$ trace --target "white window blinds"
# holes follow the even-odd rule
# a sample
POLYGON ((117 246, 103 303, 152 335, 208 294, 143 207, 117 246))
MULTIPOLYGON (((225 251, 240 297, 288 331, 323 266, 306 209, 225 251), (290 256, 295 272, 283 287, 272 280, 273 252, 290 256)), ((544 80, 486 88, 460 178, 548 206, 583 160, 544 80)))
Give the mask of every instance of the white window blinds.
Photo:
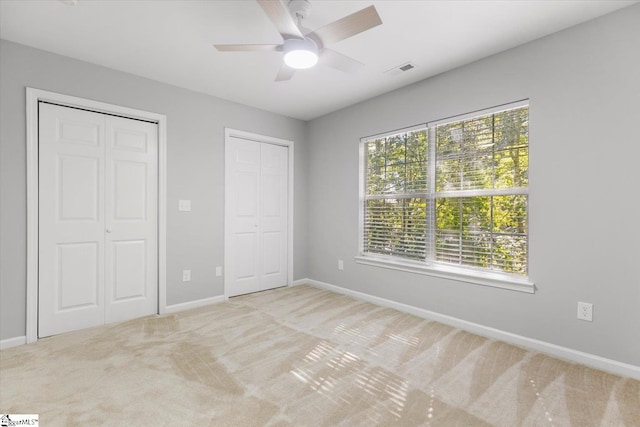
POLYGON ((427 167, 428 137, 426 129, 371 140, 366 142, 366 187, 364 229, 364 252, 387 255, 424 261, 426 253, 425 240, 427 225, 426 217, 427 167))
POLYGON ((373 255, 486 270, 526 276, 528 268, 528 105, 457 119, 452 119, 394 135, 363 140, 364 190, 362 232, 362 253, 373 255))

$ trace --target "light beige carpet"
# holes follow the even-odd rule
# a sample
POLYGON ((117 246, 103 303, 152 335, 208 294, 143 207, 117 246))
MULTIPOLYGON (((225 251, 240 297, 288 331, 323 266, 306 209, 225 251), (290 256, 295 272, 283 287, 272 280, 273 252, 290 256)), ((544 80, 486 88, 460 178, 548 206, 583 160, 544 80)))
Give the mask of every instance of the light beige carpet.
POLYGON ((480 426, 640 426, 640 383, 464 332, 451 327, 307 286, 299 286, 233 298, 228 302, 167 316, 154 316, 43 339, 34 344, 0 351, 0 412, 5 413, 38 413, 41 426, 90 426, 94 425, 141 426, 480 426))

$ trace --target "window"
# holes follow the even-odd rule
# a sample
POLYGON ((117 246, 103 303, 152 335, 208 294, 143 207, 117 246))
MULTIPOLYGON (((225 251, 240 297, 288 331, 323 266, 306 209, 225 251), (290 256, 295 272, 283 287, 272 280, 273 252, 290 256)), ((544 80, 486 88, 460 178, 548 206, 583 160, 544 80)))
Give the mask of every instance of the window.
POLYGON ((389 262, 396 262, 480 276, 487 273, 509 280, 526 279, 528 272, 528 105, 521 103, 468 116, 444 120, 392 134, 362 139, 362 169, 363 187, 361 241, 361 259, 376 259, 389 262))

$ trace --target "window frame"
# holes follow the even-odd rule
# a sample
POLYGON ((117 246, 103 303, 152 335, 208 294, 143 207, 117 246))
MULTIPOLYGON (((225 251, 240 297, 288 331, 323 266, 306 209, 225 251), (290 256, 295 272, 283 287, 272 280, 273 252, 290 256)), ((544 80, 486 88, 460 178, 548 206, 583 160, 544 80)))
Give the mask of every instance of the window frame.
MULTIPOLYGON (((355 258, 356 263, 364 265, 373 266, 419 274, 469 283, 530 293, 535 293, 535 286, 529 275, 525 276, 478 267, 462 266, 436 262, 431 251, 433 245, 426 243, 426 259, 418 261, 387 255, 364 252, 365 246, 365 219, 367 196, 366 184, 367 162, 367 143, 373 140, 426 129, 428 133, 429 145, 429 150, 436 148, 436 127, 452 123, 523 107, 529 107, 529 99, 524 99, 519 101, 428 122, 392 131, 372 135, 361 138, 359 144, 359 206, 358 219, 359 241, 358 254, 355 258)), ((427 172, 430 180, 435 178, 436 170, 435 166, 436 155, 429 155, 427 162, 427 172)), ((510 194, 523 194, 529 197, 529 182, 526 189, 518 189, 490 190, 491 193, 504 192, 510 194)), ((437 198, 437 193, 430 188, 426 197, 427 204, 434 203, 437 198)), ((527 203, 527 239, 530 235, 529 228, 529 203, 527 203)), ((530 254, 527 248, 527 259, 528 275, 530 271, 530 254)), ((467 190, 472 193, 484 193, 488 190, 467 190)), ((430 234, 426 237, 431 243, 435 243, 434 237, 430 234)), ((435 234, 435 227, 427 227, 431 232, 435 234)), ((433 214, 427 221, 435 221, 433 214)))

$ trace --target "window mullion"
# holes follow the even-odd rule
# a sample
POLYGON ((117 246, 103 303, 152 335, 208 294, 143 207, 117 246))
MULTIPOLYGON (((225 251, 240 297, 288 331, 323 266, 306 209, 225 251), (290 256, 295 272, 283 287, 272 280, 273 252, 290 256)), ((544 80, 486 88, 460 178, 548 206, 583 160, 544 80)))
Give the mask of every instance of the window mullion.
POLYGON ((491 150, 492 156, 492 164, 491 168, 492 172, 491 181, 491 188, 493 189, 495 188, 496 168, 495 147, 496 147, 495 134, 495 115, 496 114, 492 115, 492 140, 491 138, 492 146, 491 150))
POLYGON ((435 261, 436 243, 436 202, 435 198, 436 190, 436 126, 429 126, 428 131, 427 168, 427 195, 425 203, 426 207, 426 228, 427 232, 425 253, 426 257, 426 261, 431 262, 435 261))
MULTIPOLYGON (((495 258, 494 260, 494 228, 494 197, 490 195, 490 204, 489 243, 489 269, 494 265, 495 258)), ((495 136, 495 120, 496 116, 494 113, 492 116, 492 175, 492 189, 495 189, 496 168, 495 149, 496 145, 495 136)))
POLYGON ((494 240, 495 242, 494 235, 494 198, 492 195, 490 198, 490 225, 489 236, 490 240, 489 245, 490 250, 489 259, 489 268, 494 265, 494 240))
POLYGON ((458 262, 461 266, 462 264, 463 241, 463 227, 464 217, 463 198, 458 198, 459 220, 458 245, 458 262))

